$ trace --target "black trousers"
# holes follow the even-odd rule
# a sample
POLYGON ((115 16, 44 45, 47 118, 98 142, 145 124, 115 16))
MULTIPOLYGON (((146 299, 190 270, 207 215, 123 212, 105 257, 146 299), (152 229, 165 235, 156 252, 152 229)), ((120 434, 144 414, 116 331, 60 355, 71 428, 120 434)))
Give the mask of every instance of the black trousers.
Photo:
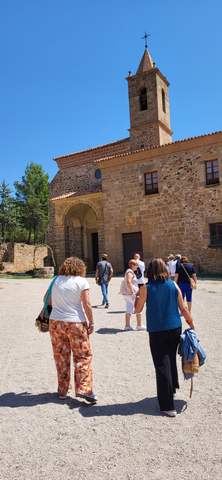
POLYGON ((176 388, 179 388, 177 367, 176 362, 176 355, 181 333, 181 327, 176 329, 158 332, 150 332, 149 337, 150 347, 156 373, 157 390, 157 394, 160 410, 174 410, 173 394, 176 392, 176 388))

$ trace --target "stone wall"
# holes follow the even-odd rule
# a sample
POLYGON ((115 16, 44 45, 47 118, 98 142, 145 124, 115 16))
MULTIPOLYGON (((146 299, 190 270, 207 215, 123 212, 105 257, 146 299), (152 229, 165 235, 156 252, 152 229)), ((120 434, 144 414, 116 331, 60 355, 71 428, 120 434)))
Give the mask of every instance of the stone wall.
POLYGON ((96 178, 95 175, 96 170, 99 168, 97 165, 91 164, 92 165, 86 164, 88 165, 81 165, 60 170, 56 175, 50 185, 50 198, 52 198, 64 194, 75 192, 78 194, 85 193, 89 193, 96 192, 101 190, 101 180, 96 178))
POLYGON ((0 265, 4 262, 10 262, 11 260, 11 252, 9 250, 9 244, 5 243, 1 244, 0 245, 0 265))
POLYGON ((155 256, 165 257, 170 253, 181 253, 187 255, 202 271, 214 273, 222 273, 222 248, 210 248, 209 223, 222 222, 222 185, 205 186, 205 160, 218 158, 222 173, 222 144, 194 146, 180 142, 181 144, 167 147, 151 152, 142 152, 130 157, 121 157, 112 162, 101 162, 103 178, 103 200, 105 216, 105 248, 108 253, 116 271, 123 271, 123 256, 122 233, 142 232, 144 257, 146 261, 155 256), (159 180, 159 194, 145 195, 144 186, 144 173, 158 170, 159 180), (171 149, 171 154, 164 153, 171 149))
POLYGON ((35 268, 40 268, 44 266, 44 262, 46 258, 50 256, 47 246, 41 245, 29 245, 21 243, 9 243, 0 246, 0 264, 2 260, 2 271, 4 272, 21 273, 29 271, 35 268), (4 255, 1 257, 1 253, 4 249, 4 255))
POLYGON ((134 150, 146 147, 160 145, 172 142, 172 133, 170 129, 170 111, 168 89, 169 84, 166 78, 162 75, 158 69, 154 68, 150 70, 127 78, 128 82, 129 107, 130 111, 130 140, 131 150, 134 150), (140 108, 140 90, 146 87, 147 95, 147 109, 142 111, 140 108), (165 94, 165 112, 163 111, 162 98, 162 89, 165 94))

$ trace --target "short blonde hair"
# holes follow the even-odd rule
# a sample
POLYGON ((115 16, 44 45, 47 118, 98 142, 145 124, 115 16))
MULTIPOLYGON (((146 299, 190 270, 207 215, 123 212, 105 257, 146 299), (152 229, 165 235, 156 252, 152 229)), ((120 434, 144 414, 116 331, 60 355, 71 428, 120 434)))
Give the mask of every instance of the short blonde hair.
POLYGON ((60 266, 59 271, 59 275, 63 275, 67 276, 71 275, 72 276, 80 276, 84 277, 86 274, 86 266, 84 262, 80 258, 76 257, 68 257, 70 258, 66 258, 62 265, 60 266))

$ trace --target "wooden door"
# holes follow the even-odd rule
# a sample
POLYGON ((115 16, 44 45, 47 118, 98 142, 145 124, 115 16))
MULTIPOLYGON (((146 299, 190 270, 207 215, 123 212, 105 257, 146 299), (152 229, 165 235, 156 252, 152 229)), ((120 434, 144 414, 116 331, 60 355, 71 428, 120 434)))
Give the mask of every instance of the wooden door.
POLYGON ((133 258, 134 253, 138 253, 143 257, 142 233, 143 232, 134 232, 132 233, 128 233, 122 234, 123 240, 123 245, 124 265, 125 270, 128 266, 128 261, 132 258, 133 258))
POLYGON ((99 256, 98 239, 98 232, 95 232, 91 234, 92 244, 92 258, 93 270, 97 269, 96 268, 96 265, 99 260, 99 256))

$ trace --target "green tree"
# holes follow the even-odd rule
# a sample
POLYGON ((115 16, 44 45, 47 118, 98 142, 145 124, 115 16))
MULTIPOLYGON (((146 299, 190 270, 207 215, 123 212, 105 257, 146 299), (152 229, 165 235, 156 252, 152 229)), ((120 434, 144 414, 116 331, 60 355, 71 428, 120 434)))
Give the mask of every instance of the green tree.
POLYGON ((0 184, 0 226, 1 232, 0 237, 2 242, 7 241, 12 239, 14 230, 16 225, 16 209, 14 200, 11 194, 11 191, 8 184, 7 185, 4 179, 0 184))
POLYGON ((19 219, 20 227, 27 231, 27 239, 28 243, 41 241, 45 241, 45 234, 48 222, 48 175, 43 170, 42 166, 31 162, 26 168, 24 175, 21 182, 16 181, 14 184, 16 192, 16 199, 17 209, 19 213, 19 219))

